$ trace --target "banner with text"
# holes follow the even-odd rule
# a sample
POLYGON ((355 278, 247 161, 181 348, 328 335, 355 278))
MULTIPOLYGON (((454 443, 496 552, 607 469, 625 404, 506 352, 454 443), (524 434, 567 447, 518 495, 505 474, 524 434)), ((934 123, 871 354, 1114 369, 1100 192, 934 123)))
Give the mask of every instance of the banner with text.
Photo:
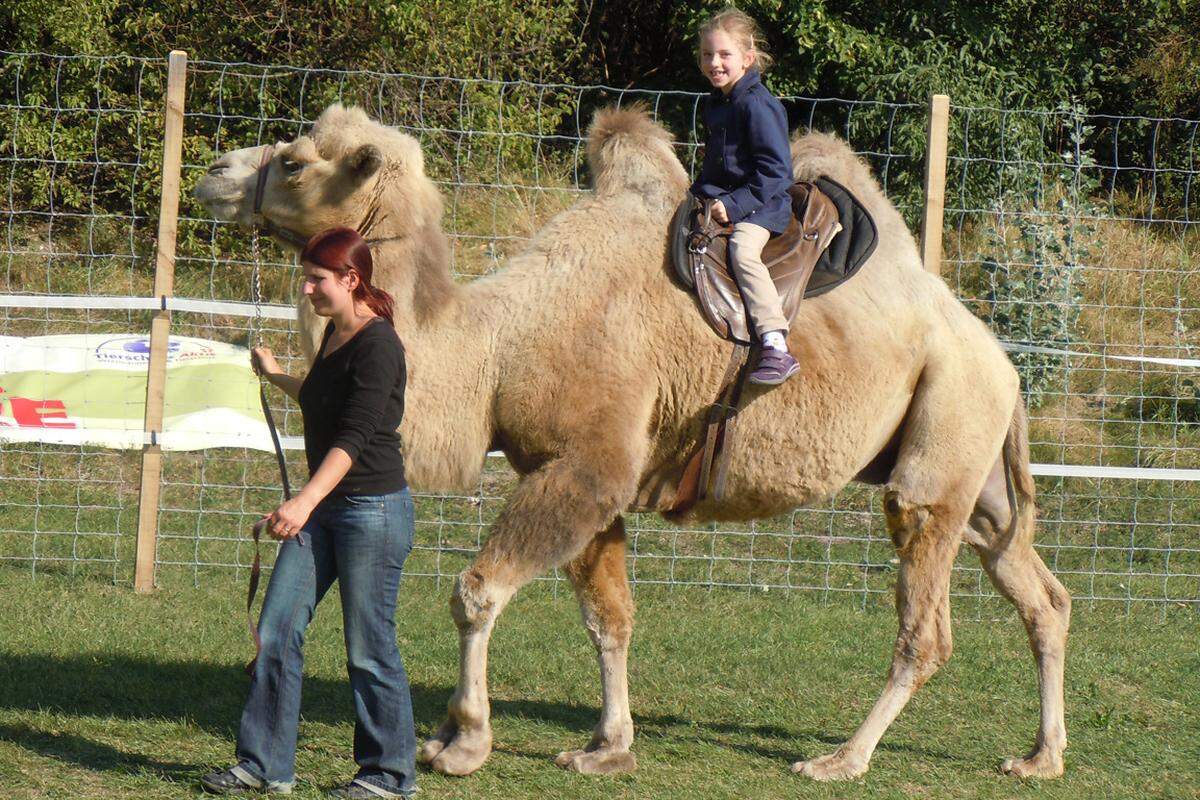
MULTIPOLYGON (((88 334, 22 338, 0 336, 0 441, 19 442, 25 441, 140 449, 147 440, 143 431, 150 339, 144 335, 88 334)), ((163 428, 159 441, 164 450, 192 450, 216 447, 242 447, 271 451, 273 447, 260 404, 258 380, 250 368, 248 349, 230 344, 173 335, 169 338, 163 428)))

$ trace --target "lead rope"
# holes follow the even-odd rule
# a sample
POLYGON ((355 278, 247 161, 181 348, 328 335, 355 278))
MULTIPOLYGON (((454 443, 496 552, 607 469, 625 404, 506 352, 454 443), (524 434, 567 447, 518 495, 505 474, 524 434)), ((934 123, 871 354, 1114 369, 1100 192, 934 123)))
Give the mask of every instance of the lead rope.
MULTIPOLYGON (((252 609, 261 578, 261 553, 260 546, 261 532, 266 523, 264 519, 251 526, 255 550, 248 590, 246 607, 248 628, 255 644, 255 656, 245 667, 246 674, 253 674, 256 663, 262 648, 258 625, 253 616, 252 609)), ((292 498, 286 463, 278 433, 265 391, 266 377, 259 372, 260 403, 273 443, 282 481, 282 488, 285 499, 292 498)), ((252 275, 252 298, 255 312, 251 324, 251 333, 257 346, 262 346, 262 295, 258 235, 252 237, 253 270, 252 275)))

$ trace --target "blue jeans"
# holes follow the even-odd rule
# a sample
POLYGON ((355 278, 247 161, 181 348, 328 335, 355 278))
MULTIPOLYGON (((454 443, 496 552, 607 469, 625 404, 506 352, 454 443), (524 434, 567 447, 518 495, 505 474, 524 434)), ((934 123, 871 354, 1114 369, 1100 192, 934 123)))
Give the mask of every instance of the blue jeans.
POLYGON ((262 644, 239 727, 237 754, 241 768, 268 784, 293 783, 302 678, 304 633, 318 603, 336 579, 341 594, 348 669, 356 716, 353 750, 359 769, 356 779, 402 795, 414 792, 416 741, 409 685, 398 649, 395 628, 396 601, 404 562, 412 547, 414 526, 413 502, 408 488, 389 495, 329 497, 317 506, 299 537, 282 543, 268 586, 259 623, 262 644))

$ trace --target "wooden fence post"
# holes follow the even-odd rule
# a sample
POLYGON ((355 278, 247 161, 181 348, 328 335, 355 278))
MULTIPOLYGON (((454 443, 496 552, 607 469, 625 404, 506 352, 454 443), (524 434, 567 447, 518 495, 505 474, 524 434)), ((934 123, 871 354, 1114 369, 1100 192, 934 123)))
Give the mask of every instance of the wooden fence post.
POLYGON ((925 206, 921 229, 920 252, 925 269, 936 274, 941 272, 946 170, 948 143, 949 97, 943 94, 935 94, 930 97, 924 189, 925 195, 925 206))
MULTIPOLYGON (((160 310, 152 318, 144 429, 153 439, 143 446, 134 585, 137 592, 146 593, 154 589, 162 455, 161 446, 155 438, 162 433, 170 320, 170 311, 160 310)), ((154 295, 164 299, 172 295, 173 290, 182 150, 187 54, 183 51, 175 50, 170 53, 164 115, 164 139, 161 200, 156 255, 154 295)))

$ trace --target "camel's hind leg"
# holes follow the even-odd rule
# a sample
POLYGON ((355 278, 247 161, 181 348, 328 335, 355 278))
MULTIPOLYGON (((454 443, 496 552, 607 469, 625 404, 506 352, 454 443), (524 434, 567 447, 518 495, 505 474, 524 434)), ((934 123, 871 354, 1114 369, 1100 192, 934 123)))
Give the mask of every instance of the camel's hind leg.
POLYGON ((636 769, 636 759, 629 749, 634 736, 628 697, 627 659, 632 630, 633 604, 626 573, 624 520, 618 517, 610 527, 590 544, 582 555, 567 565, 566 570, 575 588, 585 626, 597 650, 600 667, 603 696, 603 705, 600 719, 587 746, 583 750, 562 752, 555 761, 560 767, 584 773, 632 772, 636 769))
POLYGON ((933 362, 925 368, 906 419, 898 456, 885 490, 884 507, 889 531, 900 561, 896 595, 899 630, 885 688, 865 720, 851 738, 832 754, 793 764, 793 770, 819 780, 849 779, 865 773, 879 740, 916 691, 949 659, 952 649, 949 596, 951 570, 970 512, 1008 429, 1016 393, 1016 376, 1009 370, 967 372, 933 362), (980 397, 970 415, 950 413, 961 405, 962 396, 980 397))
POLYGON ((852 737, 832 754, 793 764, 792 770, 819 780, 849 779, 865 773, 878 741, 912 696, 950 657, 952 649, 949 601, 950 574, 967 514, 966 507, 920 501, 893 486, 886 492, 885 507, 890 531, 900 559, 896 596, 899 630, 886 686, 865 720, 852 737))
MULTIPOLYGON (((1037 665, 1041 705, 1040 724, 1033 749, 1023 758, 1010 758, 1003 762, 1002 771, 1018 776, 1055 777, 1062 775, 1066 733, 1064 715, 1064 663, 1071 602, 1070 595, 1044 564, 1032 545, 1032 510, 1028 524, 1021 525, 1010 535, 1009 526, 1011 514, 1004 483, 1003 464, 997 462, 971 516, 968 540, 976 550, 986 571, 998 590, 1014 604, 1024 624, 1037 665)), ((1023 501, 1033 503, 1031 496, 1023 501)))
POLYGON ((442 774, 465 775, 481 767, 491 750, 490 710, 487 693, 487 645, 496 619, 516 591, 539 574, 578 558, 600 530, 605 531, 634 497, 641 455, 630 453, 617 443, 598 452, 579 452, 551 462, 522 479, 473 564, 458 576, 450 603, 460 638, 460 672, 458 686, 448 705, 448 719, 420 751, 420 759, 442 774))

